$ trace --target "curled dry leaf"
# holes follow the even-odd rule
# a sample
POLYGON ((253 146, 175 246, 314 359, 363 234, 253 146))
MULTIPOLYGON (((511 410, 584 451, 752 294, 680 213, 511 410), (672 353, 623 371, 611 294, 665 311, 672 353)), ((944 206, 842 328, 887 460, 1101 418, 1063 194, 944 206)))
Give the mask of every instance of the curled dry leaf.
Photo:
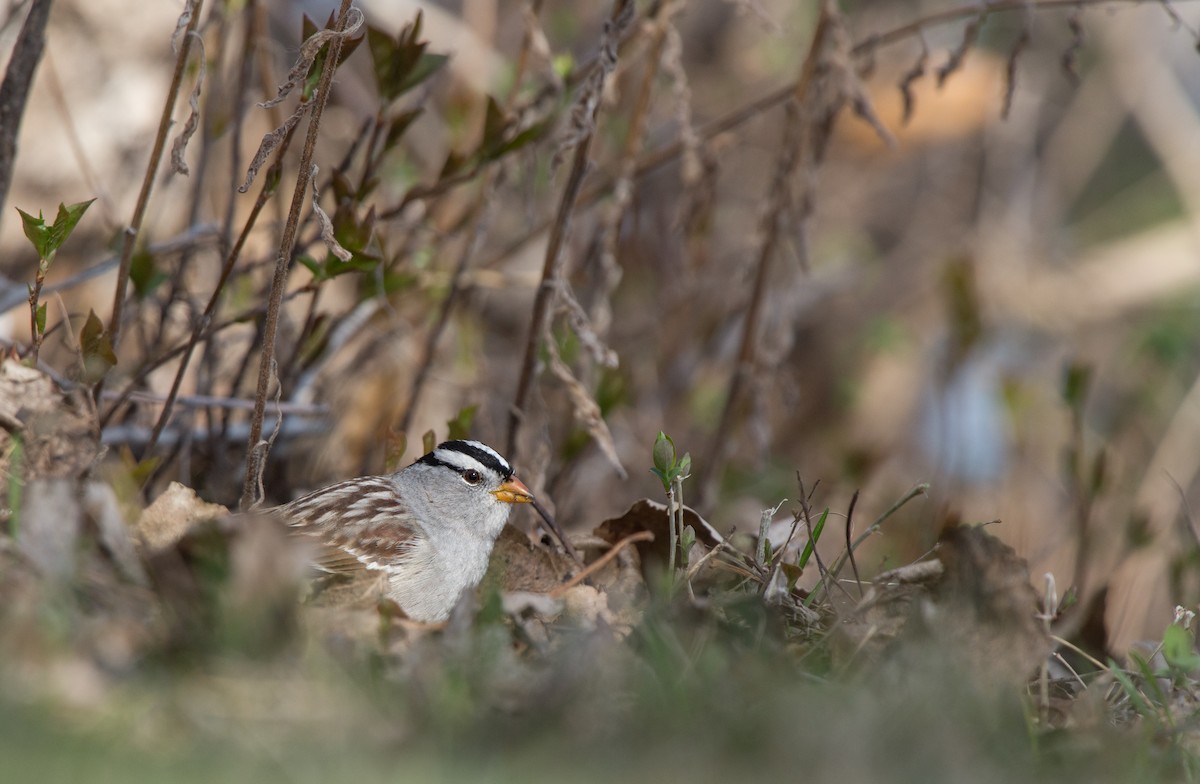
POLYGON ((187 144, 199 126, 199 99, 205 80, 207 64, 203 40, 198 33, 193 32, 188 34, 194 37, 194 43, 199 49, 199 68, 195 85, 189 96, 189 114, 180 133, 172 143, 171 158, 172 170, 185 176, 189 174, 189 168, 184 159, 184 154, 187 144))
POLYGON ((552 341, 547 344, 549 348, 550 369, 554 376, 566 387, 576 421, 585 428, 622 479, 627 478, 628 474, 621 463, 610 431, 602 415, 599 405, 595 402, 581 383, 576 379, 568 366, 560 359, 552 341))
POLYGON ((246 193, 260 170, 272 153, 284 140, 303 116, 316 104, 313 100, 299 104, 293 113, 279 127, 264 135, 259 147, 248 167, 245 181, 238 188, 239 193, 246 193))
POLYGON ((365 18, 361 10, 352 6, 349 10, 349 16, 346 22, 346 28, 341 32, 331 29, 319 30, 304 41, 295 63, 289 72, 284 83, 277 88, 277 94, 275 98, 258 105, 263 108, 271 108, 282 102, 298 84, 302 83, 320 50, 328 43, 338 37, 347 38, 355 34, 362 25, 365 18))
POLYGON ((319 200, 320 195, 317 183, 318 166, 314 164, 310 169, 310 181, 312 185, 312 208, 318 220, 320 227, 320 236, 327 249, 342 262, 349 262, 354 255, 342 246, 336 239, 333 224, 327 213, 320 207, 319 200))
POLYGON ((179 39, 190 23, 195 9, 196 0, 189 0, 177 20, 176 25, 171 38, 171 44, 172 52, 177 52, 179 39))
POLYGON ((608 78, 616 68, 618 57, 618 48, 621 38, 633 19, 635 4, 630 1, 620 5, 615 17, 605 21, 596 64, 577 97, 567 126, 563 131, 553 158, 553 166, 561 163, 572 150, 591 135, 594 129, 595 119, 608 78))

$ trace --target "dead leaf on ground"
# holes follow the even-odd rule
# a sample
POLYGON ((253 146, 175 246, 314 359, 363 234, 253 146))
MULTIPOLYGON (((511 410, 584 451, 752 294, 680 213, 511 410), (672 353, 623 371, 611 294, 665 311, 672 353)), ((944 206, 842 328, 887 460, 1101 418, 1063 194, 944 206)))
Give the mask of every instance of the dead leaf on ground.
MULTIPOLYGON (((1013 549, 977 526, 960 525, 945 529, 939 540, 934 558, 880 575, 851 615, 836 627, 843 655, 875 661, 900 642, 930 642, 984 680, 1020 686, 1035 672, 1052 647, 1038 615, 1038 597, 1030 582, 1027 564, 1013 549)), ((903 650, 920 650, 920 646, 904 645, 903 650)))
MULTIPOLYGON (((652 542, 639 542, 637 546, 644 568, 665 568, 669 551, 669 527, 666 504, 649 499, 639 499, 621 516, 604 521, 595 530, 595 534, 612 545, 629 535, 642 531, 649 531, 655 536, 652 542)), ((696 534, 696 541, 711 549, 725 539, 693 509, 684 505, 684 525, 692 527, 696 534)))

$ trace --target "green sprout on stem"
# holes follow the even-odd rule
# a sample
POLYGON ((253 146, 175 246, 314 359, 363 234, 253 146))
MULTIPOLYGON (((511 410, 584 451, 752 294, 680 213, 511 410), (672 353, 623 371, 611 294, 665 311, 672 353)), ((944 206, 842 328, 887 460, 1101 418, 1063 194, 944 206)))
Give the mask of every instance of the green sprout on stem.
POLYGON ((680 459, 672 439, 660 430, 656 438, 652 453, 654 466, 651 470, 660 480, 668 500, 669 537, 668 574, 674 579, 677 548, 682 550, 684 560, 695 540, 695 532, 688 526, 683 526, 683 499, 682 482, 690 476, 691 462, 690 453, 685 453, 680 459))
POLYGON ((36 217, 19 209, 24 232, 38 254, 39 262, 34 282, 28 286, 31 324, 32 352, 32 361, 36 363, 45 332, 46 322, 46 304, 39 302, 44 280, 57 251, 70 235, 81 218, 94 199, 68 206, 60 203, 55 220, 52 224, 47 224, 41 210, 36 217))

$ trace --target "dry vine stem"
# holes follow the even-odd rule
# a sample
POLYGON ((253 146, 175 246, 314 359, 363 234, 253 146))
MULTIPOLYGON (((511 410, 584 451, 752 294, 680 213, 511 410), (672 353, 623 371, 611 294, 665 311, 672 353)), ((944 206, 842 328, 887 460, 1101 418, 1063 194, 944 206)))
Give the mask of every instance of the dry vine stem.
MULTIPOLYGON (((240 505, 242 509, 247 509, 257 500, 256 492, 269 447, 261 438, 267 397, 272 376, 271 370, 274 359, 276 338, 280 309, 287 278, 288 267, 294 247, 302 208, 307 199, 308 182, 321 116, 327 100, 334 73, 337 67, 344 37, 337 34, 330 41, 320 81, 312 100, 314 104, 301 157, 290 209, 277 256, 264 327, 262 353, 260 360, 255 402, 247 444, 245 475, 240 505)), ((345 30, 350 16, 351 0, 342 0, 335 29, 340 33, 345 30)))

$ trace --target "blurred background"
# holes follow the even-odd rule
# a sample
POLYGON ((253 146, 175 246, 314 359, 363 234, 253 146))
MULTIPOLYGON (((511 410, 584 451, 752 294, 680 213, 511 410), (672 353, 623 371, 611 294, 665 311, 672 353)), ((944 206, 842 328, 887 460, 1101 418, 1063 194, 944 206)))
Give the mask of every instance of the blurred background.
MULTIPOLYGON (((291 405, 266 467, 266 495, 277 502, 343 477, 386 470, 389 444, 415 460, 424 433, 464 432, 510 452, 523 475, 569 529, 584 532, 662 488, 648 470, 654 436, 663 429, 695 462, 684 499, 720 530, 755 531, 764 507, 788 521, 802 481, 839 524, 856 489, 855 530, 861 530, 918 483, 930 483, 926 498, 905 507, 858 556, 868 573, 919 558, 949 521, 983 522, 1027 559, 1039 589, 1045 572, 1099 601, 1113 650, 1162 631, 1175 605, 1197 603, 1195 507, 1200 501, 1200 77, 1196 49, 1200 10, 1187 3, 1019 4, 983 19, 951 2, 848 2, 816 80, 845 103, 805 106, 835 116, 826 144, 818 133, 797 149, 787 104, 813 37, 818 4, 767 0, 637 3, 598 106, 589 167, 563 243, 563 276, 514 440, 510 423, 553 222, 571 169, 571 150, 554 163, 595 62, 608 4, 362 0, 367 23, 393 41, 368 40, 345 59, 322 117, 316 156, 321 201, 352 261, 329 257, 307 199, 278 340, 280 399, 291 405), (419 15, 431 72, 389 95, 381 69, 406 50, 402 30, 419 15), (853 109, 873 107, 874 125, 853 109)), ((299 52, 304 14, 323 26, 336 3, 207 2, 173 117, 178 132, 204 59, 198 130, 183 154, 190 174, 157 173, 136 252, 122 338, 101 402, 109 475, 135 507, 176 479, 218 503, 238 502, 265 302, 306 124, 285 155, 278 189, 250 219, 263 179, 238 193, 259 139, 286 119, 298 99, 263 109, 299 52), (161 436, 152 435, 191 331, 220 284, 214 329, 199 342, 161 436), (219 284, 222 265, 246 225, 248 237, 227 282, 219 284)), ((120 235, 134 208, 171 79, 178 2, 60 1, 53 5, 44 53, 21 128, 15 175, 0 222, 0 339, 29 343, 27 286, 38 265, 16 214, 97 198, 49 270, 43 365, 69 382, 88 309, 110 319, 120 235)), ((5 4, 0 46, 11 49, 27 3, 5 4)))

